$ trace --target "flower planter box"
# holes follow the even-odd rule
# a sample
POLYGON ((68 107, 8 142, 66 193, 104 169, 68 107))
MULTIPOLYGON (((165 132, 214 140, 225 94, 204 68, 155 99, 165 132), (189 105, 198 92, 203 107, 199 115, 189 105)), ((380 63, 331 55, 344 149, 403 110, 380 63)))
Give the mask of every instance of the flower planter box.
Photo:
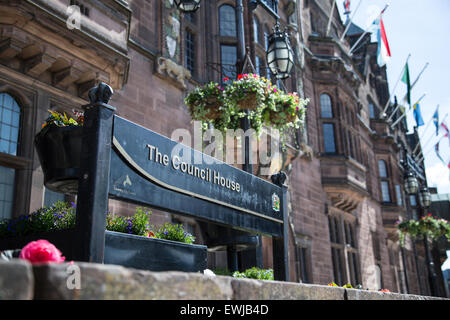
POLYGON ((35 136, 35 145, 44 175, 44 185, 50 190, 63 193, 76 194, 78 190, 78 182, 80 166, 80 159, 82 142, 83 128, 75 126, 61 127, 52 126, 45 128, 35 136))
POLYGON ((193 272, 202 271, 207 268, 207 247, 202 245, 187 244, 179 242, 133 235, 110 231, 106 231, 105 240, 105 245, 104 264, 116 264, 132 268, 149 270, 154 271, 176 271, 193 272))
MULTIPOLYGON (((104 263, 120 265, 126 267, 155 271, 176 271, 193 272, 202 271, 207 268, 207 247, 202 245, 187 244, 179 242, 133 235, 110 231, 105 231, 105 240, 104 263)), ((77 238, 73 229, 52 232, 36 234, 12 238, 0 239, 0 251, 5 250, 21 249, 29 242, 41 239, 45 239, 51 242, 60 250, 67 261, 73 260, 73 241, 77 238)))

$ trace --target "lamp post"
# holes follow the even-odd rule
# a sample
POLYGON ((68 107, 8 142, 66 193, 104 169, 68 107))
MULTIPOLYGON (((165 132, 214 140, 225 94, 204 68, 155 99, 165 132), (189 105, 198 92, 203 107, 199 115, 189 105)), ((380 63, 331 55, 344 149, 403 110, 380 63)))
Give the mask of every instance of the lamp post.
MULTIPOLYGON (((434 264, 429 246, 428 240, 425 234, 423 238, 424 244, 426 263, 428 268, 428 272, 430 287, 431 295, 438 296, 437 276, 435 272, 434 264)), ((431 204, 431 196, 429 191, 426 186, 421 186, 419 194, 419 199, 421 210, 421 217, 425 216, 425 211, 431 204)))
POLYGON ((178 9, 185 13, 192 13, 196 11, 200 6, 200 1, 202 0, 174 0, 175 3, 178 9))
MULTIPOLYGON (((269 67, 272 73, 275 74, 278 80, 287 78, 294 64, 294 55, 289 43, 289 37, 287 33, 280 31, 280 26, 278 22, 278 16, 272 11, 271 13, 277 20, 274 30, 274 34, 271 35, 269 41, 269 48, 267 55, 269 67)), ((246 54, 246 46, 244 26, 244 13, 243 0, 236 0, 237 22, 237 34, 239 50, 237 60, 237 72, 244 73, 246 54)), ((244 159, 243 170, 253 175, 253 166, 251 160, 251 150, 252 150, 250 137, 246 134, 244 142, 244 159)), ((173 0, 180 11, 191 13, 195 12, 199 7, 201 0, 173 0)), ((232 271, 237 270, 237 245, 227 245, 227 252, 228 268, 232 271)), ((261 236, 257 236, 259 244, 257 245, 255 255, 256 265, 262 267, 262 243, 261 236)), ((249 117, 249 110, 246 110, 246 115, 241 121, 241 128, 245 131, 251 128, 249 117)), ((248 1, 248 10, 253 11, 261 2, 260 0, 248 1)), ((242 232, 236 231, 233 237, 238 238, 242 235, 242 232)), ((278 0, 274 3, 278 6, 278 0)))
MULTIPOLYGON (((417 193, 418 187, 418 183, 417 179, 414 174, 412 170, 408 170, 405 172, 404 179, 404 188, 407 195, 413 195, 417 193)), ((406 263, 405 253, 403 247, 400 247, 401 253, 404 272, 406 289, 407 293, 409 293, 409 279, 408 274, 406 268, 407 264, 406 263)), ((414 244, 413 243, 413 248, 416 265, 416 271, 418 275, 418 271, 417 254, 416 249, 414 244)), ((410 218, 410 216, 408 213, 408 218, 410 218)), ((420 285, 420 280, 419 282, 419 287, 420 285)))

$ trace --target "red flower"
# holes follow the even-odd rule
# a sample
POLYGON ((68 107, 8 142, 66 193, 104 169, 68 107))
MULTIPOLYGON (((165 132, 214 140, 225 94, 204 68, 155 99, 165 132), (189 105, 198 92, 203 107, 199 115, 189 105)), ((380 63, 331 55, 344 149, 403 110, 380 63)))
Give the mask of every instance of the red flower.
POLYGON ((244 76, 240 74, 237 76, 238 81, 239 80, 242 79, 244 76))
POLYGON ((229 77, 224 77, 223 80, 224 82, 229 80, 229 77))
POLYGON ((19 258, 24 259, 29 261, 33 264, 38 263, 50 262, 61 263, 66 259, 57 248, 51 243, 46 240, 36 240, 38 241, 33 241, 29 243, 22 249, 20 253, 19 258))

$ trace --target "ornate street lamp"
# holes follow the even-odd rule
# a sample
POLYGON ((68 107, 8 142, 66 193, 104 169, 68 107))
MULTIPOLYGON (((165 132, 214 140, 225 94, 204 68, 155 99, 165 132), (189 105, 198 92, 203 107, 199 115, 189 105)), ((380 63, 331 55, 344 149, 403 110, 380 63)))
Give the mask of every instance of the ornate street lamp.
POLYGON ((428 208, 431 204, 431 195, 427 187, 425 186, 424 186, 420 188, 419 196, 419 200, 423 208, 428 208))
POLYGON ((175 3, 179 10, 180 10, 186 13, 192 13, 196 11, 200 6, 200 1, 202 0, 174 0, 175 3))
POLYGON ((273 29, 274 33, 269 36, 269 39, 267 55, 267 62, 270 69, 273 74, 275 74, 278 79, 284 79, 288 77, 294 64, 294 54, 289 41, 289 37, 286 31, 282 32, 280 29, 280 25, 278 21, 273 29))
POLYGON ((407 194, 410 195, 416 194, 418 190, 418 181, 414 174, 411 170, 408 170, 405 175, 404 178, 404 187, 407 194))

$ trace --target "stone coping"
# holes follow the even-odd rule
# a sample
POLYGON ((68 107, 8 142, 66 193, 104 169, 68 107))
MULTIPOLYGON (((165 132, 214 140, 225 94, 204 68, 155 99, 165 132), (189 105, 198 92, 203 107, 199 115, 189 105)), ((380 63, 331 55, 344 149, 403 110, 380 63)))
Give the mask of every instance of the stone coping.
POLYGON ((79 262, 72 263, 32 265, 26 261, 17 259, 9 261, 0 261, 0 300, 179 300, 442 300, 443 298, 426 296, 380 292, 291 282, 267 281, 248 279, 241 279, 224 276, 208 276, 201 273, 171 272, 155 272, 126 268, 121 266, 79 262))

